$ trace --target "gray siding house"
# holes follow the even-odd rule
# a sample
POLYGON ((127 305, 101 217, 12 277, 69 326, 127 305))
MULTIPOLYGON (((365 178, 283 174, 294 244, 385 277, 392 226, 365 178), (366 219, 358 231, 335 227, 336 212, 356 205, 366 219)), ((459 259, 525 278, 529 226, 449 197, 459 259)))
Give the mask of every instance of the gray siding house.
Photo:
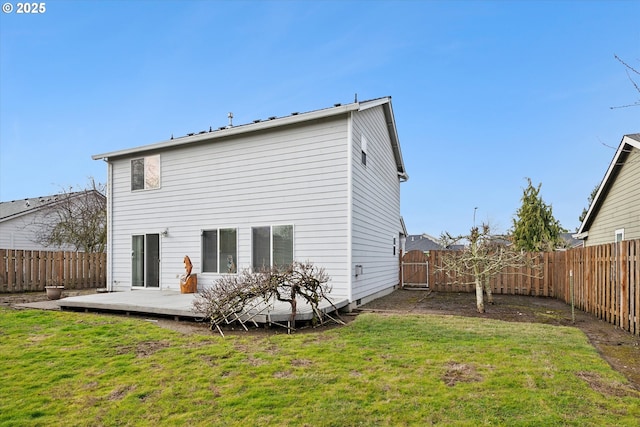
POLYGON ((86 192, 77 192, 66 194, 60 194, 2 202, 0 202, 0 249, 34 250, 47 251, 76 251, 73 245, 47 246, 41 243, 41 235, 50 224, 55 224, 60 219, 56 213, 56 208, 66 201, 87 197, 101 197, 104 201, 104 195, 92 191, 90 195, 86 192))
POLYGON ((95 155, 93 159, 104 159, 108 165, 108 250, 107 285, 112 292, 145 289, 178 290, 184 255, 190 256, 201 289, 225 274, 236 274, 244 270, 289 263, 293 260, 308 261, 324 268, 331 279, 332 296, 356 305, 391 292, 397 283, 400 248, 400 183, 408 178, 402 158, 390 96, 318 110, 202 132, 150 145, 95 155))
POLYGON ((640 134, 624 135, 583 221, 575 237, 584 240, 586 246, 592 246, 626 240, 640 239, 640 134))

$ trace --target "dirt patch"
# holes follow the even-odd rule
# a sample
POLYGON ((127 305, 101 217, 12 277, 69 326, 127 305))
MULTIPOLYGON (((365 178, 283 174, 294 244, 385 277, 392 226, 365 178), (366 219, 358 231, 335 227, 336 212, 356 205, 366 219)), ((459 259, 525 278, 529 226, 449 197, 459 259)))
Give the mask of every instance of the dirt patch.
POLYGON ((618 397, 640 397, 640 392, 639 392, 624 384, 608 381, 600 377, 598 374, 590 372, 581 372, 576 373, 577 377, 587 382, 592 389, 604 395, 610 395, 618 397))
MULTIPOLYGON (((4 293, 0 294, 0 306, 8 307, 21 304, 37 302, 48 301, 45 291, 41 291, 20 293, 4 293)), ((95 294, 98 290, 94 289, 82 289, 66 290, 66 289, 62 291, 62 298, 67 297, 91 294, 95 294)))

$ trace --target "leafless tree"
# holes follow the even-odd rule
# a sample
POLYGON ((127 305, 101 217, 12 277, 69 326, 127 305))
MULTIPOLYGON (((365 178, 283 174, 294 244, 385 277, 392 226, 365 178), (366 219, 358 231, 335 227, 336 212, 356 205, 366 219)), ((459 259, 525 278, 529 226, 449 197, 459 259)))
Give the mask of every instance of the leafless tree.
POLYGON ((319 268, 308 262, 294 262, 285 268, 272 268, 254 272, 247 270, 238 275, 226 275, 214 282, 213 286, 207 287, 198 294, 193 304, 195 311, 202 313, 210 320, 211 328, 216 328, 222 333, 219 326, 230 321, 242 321, 242 316, 246 316, 259 302, 267 304, 275 300, 289 303, 291 308, 290 321, 290 329, 295 329, 298 298, 305 301, 312 307, 314 324, 323 320, 319 306, 322 301, 331 302, 329 295, 331 288, 328 283, 330 279, 323 268, 319 268))
POLYGON ((76 251, 91 252, 104 252, 106 247, 107 230, 105 186, 91 178, 86 188, 77 190, 72 187, 63 189, 50 203, 44 206, 31 225, 35 231, 36 241, 45 246, 72 246, 76 251))
MULTIPOLYGON (((627 76, 637 92, 640 94, 640 86, 634 78, 633 75, 640 76, 640 71, 639 71, 631 66, 623 60, 617 55, 614 55, 615 59, 619 61, 626 69, 627 76)), ((634 102, 630 104, 615 107, 611 107, 611 109, 620 108, 625 108, 629 107, 640 106, 640 98, 634 102)))
POLYGON ((508 267, 520 268, 527 267, 532 267, 530 255, 523 251, 514 250, 504 236, 492 235, 489 224, 483 224, 481 228, 475 226, 471 228, 469 236, 462 235, 454 237, 446 232, 441 238, 442 244, 446 246, 465 240, 469 243, 460 251, 450 251, 444 255, 442 265, 437 268, 451 277, 460 277, 471 276, 475 285, 477 310, 480 314, 485 312, 484 299, 484 292, 487 292, 487 302, 493 304, 493 298, 490 283, 490 279, 498 274, 508 267))

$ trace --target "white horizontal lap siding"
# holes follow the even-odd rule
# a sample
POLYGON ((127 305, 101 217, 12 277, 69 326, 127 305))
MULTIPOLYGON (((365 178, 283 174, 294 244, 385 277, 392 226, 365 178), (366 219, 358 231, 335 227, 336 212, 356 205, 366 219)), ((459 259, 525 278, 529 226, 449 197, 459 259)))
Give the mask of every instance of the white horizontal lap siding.
POLYGON ((177 286, 176 274, 184 272, 182 261, 184 255, 189 255, 199 276, 199 285, 212 283, 218 276, 210 273, 201 273, 201 229, 234 228, 238 229, 238 270, 249 268, 251 263, 251 226, 294 224, 294 256, 300 261, 308 260, 324 267, 331 277, 336 294, 346 295, 348 278, 347 256, 347 192, 346 117, 279 129, 222 140, 212 140, 198 145, 179 147, 161 153, 161 189, 131 193, 130 188, 130 159, 114 162, 114 183, 118 184, 114 201, 114 230, 115 270, 128 278, 130 274, 130 249, 126 256, 123 248, 130 248, 131 233, 159 232, 168 227, 168 236, 161 239, 162 265, 162 287, 177 286))
POLYGON ((615 230, 624 229, 624 240, 640 239, 640 150, 633 148, 615 179, 589 230, 587 242, 589 246, 614 242, 615 238, 615 230))
POLYGON ((46 223, 49 220, 42 211, 37 211, 0 222, 0 248, 5 249, 31 250, 34 251, 76 251, 75 247, 70 245, 48 246, 39 243, 37 237, 42 228, 42 224, 46 223))
POLYGON ((363 275, 353 279, 353 300, 361 299, 390 288, 398 283, 398 251, 400 245, 398 235, 400 216, 400 186, 394 157, 382 107, 375 107, 354 114, 352 153, 353 162, 352 251, 352 275, 355 274, 355 265, 363 265, 363 275), (367 138, 367 161, 365 167, 361 161, 361 134, 367 138), (396 254, 393 253, 393 241, 396 237, 396 254))

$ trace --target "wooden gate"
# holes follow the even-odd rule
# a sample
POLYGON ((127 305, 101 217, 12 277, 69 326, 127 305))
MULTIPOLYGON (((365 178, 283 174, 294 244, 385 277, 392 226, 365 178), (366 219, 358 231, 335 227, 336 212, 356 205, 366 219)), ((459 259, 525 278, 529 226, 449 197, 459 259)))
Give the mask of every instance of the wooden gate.
POLYGON ((428 275, 429 266, 428 259, 424 252, 417 250, 412 250, 403 255, 401 266, 401 277, 402 287, 425 288, 429 288, 428 275))

